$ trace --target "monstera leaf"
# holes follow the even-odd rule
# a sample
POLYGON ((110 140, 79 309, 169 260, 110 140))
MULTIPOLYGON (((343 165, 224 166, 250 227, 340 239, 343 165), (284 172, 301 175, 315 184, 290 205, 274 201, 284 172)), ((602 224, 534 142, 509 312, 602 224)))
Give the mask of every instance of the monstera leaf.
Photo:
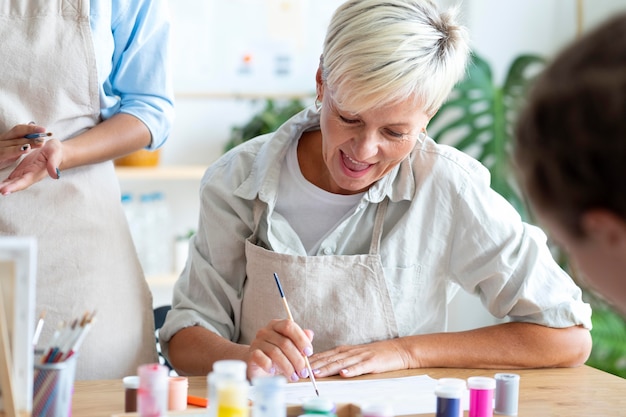
POLYGON ((587 292, 584 297, 593 307, 592 322, 593 327, 591 331, 593 345, 591 354, 586 364, 624 378, 626 378, 626 320, 607 304, 596 296, 587 292))
POLYGON ((491 171, 492 181, 492 188, 506 198, 518 211, 524 217, 528 217, 524 200, 516 185, 509 164, 509 147, 516 117, 530 85, 545 63, 543 58, 533 55, 523 55, 516 58, 510 67, 503 85, 499 87, 494 81, 492 72, 488 63, 477 55, 473 53, 467 75, 453 90, 450 96, 430 122, 428 128, 430 136, 439 142, 451 145, 481 161, 491 171))

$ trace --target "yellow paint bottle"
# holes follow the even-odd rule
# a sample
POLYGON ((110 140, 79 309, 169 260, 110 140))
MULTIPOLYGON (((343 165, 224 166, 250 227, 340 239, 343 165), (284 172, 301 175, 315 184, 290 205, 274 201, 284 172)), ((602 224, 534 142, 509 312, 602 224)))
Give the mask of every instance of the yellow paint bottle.
POLYGON ((249 385, 246 378, 245 367, 245 362, 242 373, 240 366, 238 372, 224 374, 215 381, 216 417, 249 417, 249 408, 248 401, 249 385))
POLYGON ((245 381, 221 381, 217 388, 217 417, 249 417, 248 394, 248 383, 245 381))

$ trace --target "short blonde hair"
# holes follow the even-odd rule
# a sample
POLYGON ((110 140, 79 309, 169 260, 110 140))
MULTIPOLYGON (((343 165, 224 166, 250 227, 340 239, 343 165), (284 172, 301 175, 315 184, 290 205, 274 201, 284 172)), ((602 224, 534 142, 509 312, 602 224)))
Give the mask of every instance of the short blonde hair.
POLYGON ((321 64, 325 88, 329 89, 338 105, 355 113, 412 98, 422 105, 425 112, 431 116, 438 110, 454 86, 464 75, 469 53, 466 29, 456 23, 457 7, 441 13, 430 0, 348 0, 336 10, 331 20, 325 39, 321 64))

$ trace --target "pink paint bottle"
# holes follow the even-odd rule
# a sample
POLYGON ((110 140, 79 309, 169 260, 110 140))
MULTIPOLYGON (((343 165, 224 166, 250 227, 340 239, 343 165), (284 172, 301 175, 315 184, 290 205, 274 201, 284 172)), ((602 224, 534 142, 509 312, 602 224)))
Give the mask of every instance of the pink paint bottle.
POLYGON ((471 377, 467 379, 467 384, 470 394, 469 417, 493 417, 493 402, 496 383, 495 378, 485 377, 471 377))
POLYGON ((139 382, 139 387, 137 393, 138 413, 140 417, 163 417, 167 415, 168 387, 168 368, 157 363, 153 363, 138 366, 139 382))

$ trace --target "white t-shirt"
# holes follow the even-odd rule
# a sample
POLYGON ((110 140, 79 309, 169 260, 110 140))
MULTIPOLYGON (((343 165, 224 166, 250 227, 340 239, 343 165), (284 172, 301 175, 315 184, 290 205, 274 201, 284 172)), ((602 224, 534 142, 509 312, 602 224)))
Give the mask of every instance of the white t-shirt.
POLYGON ((309 182, 303 175, 300 169, 297 157, 297 149, 298 141, 293 141, 286 154, 285 169, 281 170, 279 182, 276 206, 276 212, 280 214, 286 219, 302 241, 304 247, 309 255, 314 255, 327 234, 332 230, 352 212, 362 197, 363 193, 348 195, 335 194, 324 190, 309 182))

